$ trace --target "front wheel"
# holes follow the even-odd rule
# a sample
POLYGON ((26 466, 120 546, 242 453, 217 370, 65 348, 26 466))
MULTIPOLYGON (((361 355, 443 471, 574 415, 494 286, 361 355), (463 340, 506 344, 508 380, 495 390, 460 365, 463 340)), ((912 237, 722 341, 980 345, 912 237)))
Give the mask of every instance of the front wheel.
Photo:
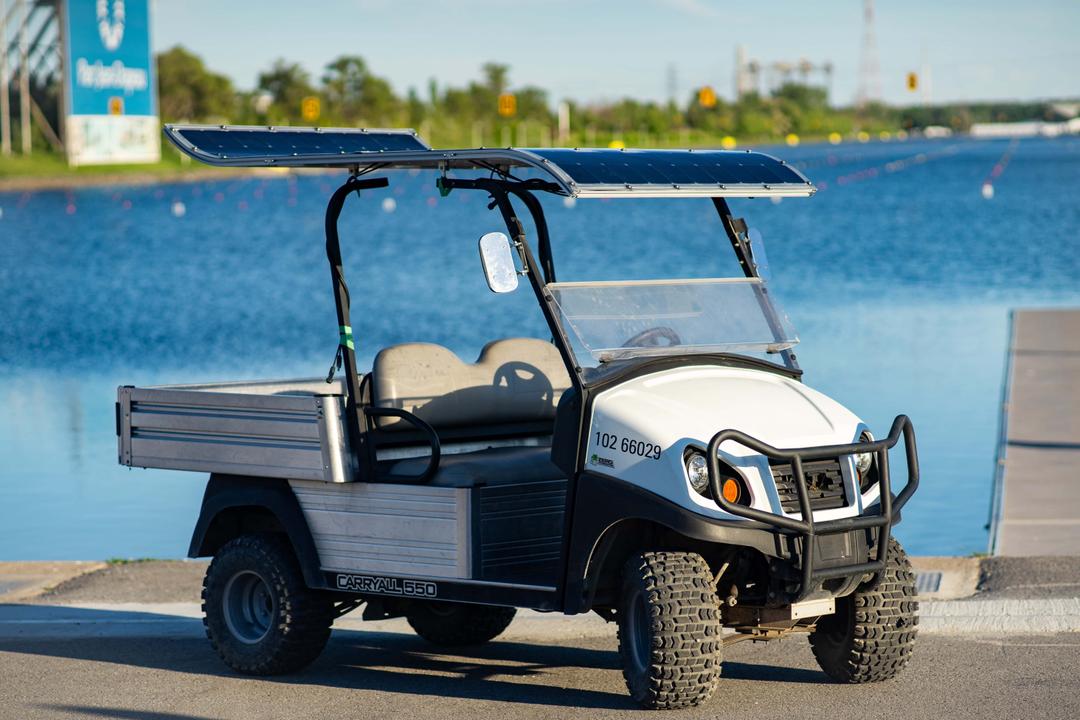
POLYGON ((272 534, 253 534, 239 537, 225 544, 216 554, 207 571, 202 592, 205 629, 211 644, 228 666, 239 672, 254 675, 269 675, 290 672, 308 665, 319 655, 328 641, 334 616, 333 602, 329 595, 307 588, 292 549, 284 537, 272 534))
POLYGON ((720 606, 709 567, 701 555, 685 552, 647 552, 631 558, 624 567, 621 596, 618 609, 619 647, 626 684, 633 699, 643 707, 650 709, 672 709, 696 706, 710 698, 719 683, 722 659, 720 606))
POLYGON ((913 651, 917 630, 918 616, 914 574, 902 546, 890 537, 885 571, 878 582, 837 600, 835 614, 822 618, 809 638, 814 655, 823 671, 834 680, 845 683, 861 683, 882 681, 895 677, 907 664, 913 651))

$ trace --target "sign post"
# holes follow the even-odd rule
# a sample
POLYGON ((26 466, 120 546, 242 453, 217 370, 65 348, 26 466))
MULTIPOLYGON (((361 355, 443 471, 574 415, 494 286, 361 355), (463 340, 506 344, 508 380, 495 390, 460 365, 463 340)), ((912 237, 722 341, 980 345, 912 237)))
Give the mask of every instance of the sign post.
POLYGON ((149 0, 63 0, 61 20, 64 79, 64 131, 68 162, 73 165, 158 162, 161 156, 156 87, 149 31, 149 0))

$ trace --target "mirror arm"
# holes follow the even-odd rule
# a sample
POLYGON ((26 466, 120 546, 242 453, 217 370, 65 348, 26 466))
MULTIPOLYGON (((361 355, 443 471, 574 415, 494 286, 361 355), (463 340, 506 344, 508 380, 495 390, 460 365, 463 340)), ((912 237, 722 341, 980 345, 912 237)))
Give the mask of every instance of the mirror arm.
POLYGON ((506 192, 500 189, 491 189, 491 196, 501 213, 509 231, 513 237, 512 241, 522 263, 520 274, 529 275, 529 269, 528 256, 524 246, 525 230, 513 209, 506 192))

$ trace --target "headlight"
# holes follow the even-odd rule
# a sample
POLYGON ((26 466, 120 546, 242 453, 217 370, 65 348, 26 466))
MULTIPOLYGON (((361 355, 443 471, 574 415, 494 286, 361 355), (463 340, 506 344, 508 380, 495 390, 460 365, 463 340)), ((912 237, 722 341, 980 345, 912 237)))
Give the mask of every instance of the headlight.
POLYGON ((855 466, 860 476, 864 475, 871 468, 873 461, 873 455, 870 453, 855 454, 855 466))
MULTIPOLYGON (((864 493, 877 481, 877 473, 874 464, 874 453, 861 453, 854 456, 855 467, 858 473, 860 491, 864 493)), ((873 442, 873 437, 868 431, 864 431, 860 437, 860 442, 873 442)))
POLYGON ((704 455, 697 453, 693 453, 688 456, 686 463, 688 478, 693 489, 701 495, 708 496, 709 480, 707 461, 704 455))

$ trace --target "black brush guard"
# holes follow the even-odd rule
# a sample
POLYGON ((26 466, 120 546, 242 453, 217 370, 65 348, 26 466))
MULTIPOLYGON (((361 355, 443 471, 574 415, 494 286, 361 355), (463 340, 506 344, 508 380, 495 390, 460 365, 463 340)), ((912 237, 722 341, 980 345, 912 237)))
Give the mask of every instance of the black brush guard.
POLYGON ((721 430, 709 442, 707 454, 710 486, 716 504, 728 513, 796 534, 803 539, 801 564, 802 584, 797 601, 807 596, 820 581, 836 578, 880 573, 885 570, 891 529, 900 511, 918 487, 919 475, 917 452, 913 426, 908 416, 900 415, 895 418, 888 437, 877 441, 792 449, 778 449, 735 429, 721 430), (731 440, 772 459, 791 462, 799 503, 801 520, 732 503, 725 499, 721 491, 718 452, 720 443, 731 440), (845 456, 873 452, 877 464, 880 487, 880 502, 857 516, 818 522, 814 522, 802 462, 821 459, 837 459, 845 456), (880 528, 875 560, 869 562, 819 568, 815 567, 815 537, 845 533, 869 528, 880 528), (903 436, 909 481, 895 498, 891 492, 888 452, 903 436))

